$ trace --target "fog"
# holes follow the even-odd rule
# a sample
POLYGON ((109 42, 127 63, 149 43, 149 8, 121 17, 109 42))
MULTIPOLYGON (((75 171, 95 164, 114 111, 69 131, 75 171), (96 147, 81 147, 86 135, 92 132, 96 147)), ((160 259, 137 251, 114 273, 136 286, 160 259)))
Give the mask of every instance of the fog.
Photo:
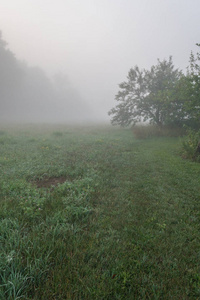
POLYGON ((1 73, 0 114, 1 120, 58 122, 109 121, 107 113, 115 104, 114 98, 118 91, 118 84, 126 79, 129 69, 137 65, 141 68, 149 68, 157 62, 157 58, 162 59, 167 58, 172 55, 175 66, 183 70, 187 67, 191 50, 195 52, 199 49, 194 45, 200 42, 200 23, 199 19, 200 1, 176 0, 100 0, 72 0, 36 0, 32 1, 22 0, 0 0, 0 29, 3 38, 8 44, 6 49, 11 49, 8 56, 8 50, 1 49, 1 73))

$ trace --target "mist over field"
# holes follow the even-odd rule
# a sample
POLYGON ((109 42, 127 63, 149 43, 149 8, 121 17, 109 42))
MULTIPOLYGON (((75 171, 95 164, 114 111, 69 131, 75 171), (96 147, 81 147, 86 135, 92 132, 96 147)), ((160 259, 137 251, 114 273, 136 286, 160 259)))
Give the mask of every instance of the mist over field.
POLYGON ((115 96, 118 91, 118 84, 126 79, 129 69, 137 65, 142 68, 148 68, 159 59, 166 59, 172 55, 175 66, 185 72, 191 50, 196 51, 195 45, 199 40, 199 1, 195 0, 190 3, 186 0, 149 1, 145 0, 139 1, 121 0, 101 1, 91 0, 81 1, 41 1, 37 0, 29 2, 22 0, 14 2, 10 0, 2 0, 0 12, 0 30, 2 34, 0 41, 0 121, 16 122, 109 122, 108 112, 115 104, 115 96))
POLYGON ((64 299, 68 300, 163 299, 200 299, 200 163, 200 0, 31 0, 0 0, 0 300, 17 299, 47 300, 64 299))
POLYGON ((45 72, 40 67, 30 67, 27 64, 16 59, 14 55, 7 47, 5 42, 1 38, 0 43, 1 90, 0 93, 1 100, 0 105, 0 116, 2 122, 66 122, 70 123, 88 121, 93 121, 93 114, 91 109, 88 104, 84 102, 79 93, 70 83, 67 77, 61 73, 55 74, 53 78, 49 78, 45 72))

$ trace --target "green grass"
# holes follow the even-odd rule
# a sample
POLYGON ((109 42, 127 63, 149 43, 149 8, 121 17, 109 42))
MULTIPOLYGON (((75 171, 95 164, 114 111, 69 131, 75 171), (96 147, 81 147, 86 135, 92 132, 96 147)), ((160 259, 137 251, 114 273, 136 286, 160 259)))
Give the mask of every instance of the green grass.
POLYGON ((141 140, 136 140, 131 130, 120 129, 109 127, 76 127, 52 126, 18 128, 6 127, 1 129, 0 142, 0 261, 0 299, 112 299, 200 299, 200 164, 182 159, 180 154, 181 140, 177 138, 164 137, 141 140), (58 177, 66 178, 66 182, 47 188, 37 188, 36 182, 58 177))

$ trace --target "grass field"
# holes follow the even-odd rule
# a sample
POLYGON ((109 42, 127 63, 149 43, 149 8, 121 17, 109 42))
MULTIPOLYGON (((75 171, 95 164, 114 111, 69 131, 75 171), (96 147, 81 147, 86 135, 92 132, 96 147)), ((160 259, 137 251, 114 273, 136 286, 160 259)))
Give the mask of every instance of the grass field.
POLYGON ((200 164, 182 159, 180 153, 181 139, 162 137, 142 140, 135 139, 131 130, 108 127, 85 127, 49 126, 3 127, 0 131, 0 288, 0 299, 49 299, 200 299, 200 164))

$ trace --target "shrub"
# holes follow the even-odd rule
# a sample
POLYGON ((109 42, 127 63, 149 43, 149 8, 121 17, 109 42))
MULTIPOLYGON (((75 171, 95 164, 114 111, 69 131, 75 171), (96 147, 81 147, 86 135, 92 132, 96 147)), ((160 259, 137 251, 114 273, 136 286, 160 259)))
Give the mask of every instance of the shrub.
POLYGON ((200 162, 200 153, 199 149, 200 139, 200 130, 196 131, 189 128, 188 130, 187 128, 187 135, 185 139, 182 144, 183 152, 183 157, 186 158, 192 159, 192 160, 200 162))

